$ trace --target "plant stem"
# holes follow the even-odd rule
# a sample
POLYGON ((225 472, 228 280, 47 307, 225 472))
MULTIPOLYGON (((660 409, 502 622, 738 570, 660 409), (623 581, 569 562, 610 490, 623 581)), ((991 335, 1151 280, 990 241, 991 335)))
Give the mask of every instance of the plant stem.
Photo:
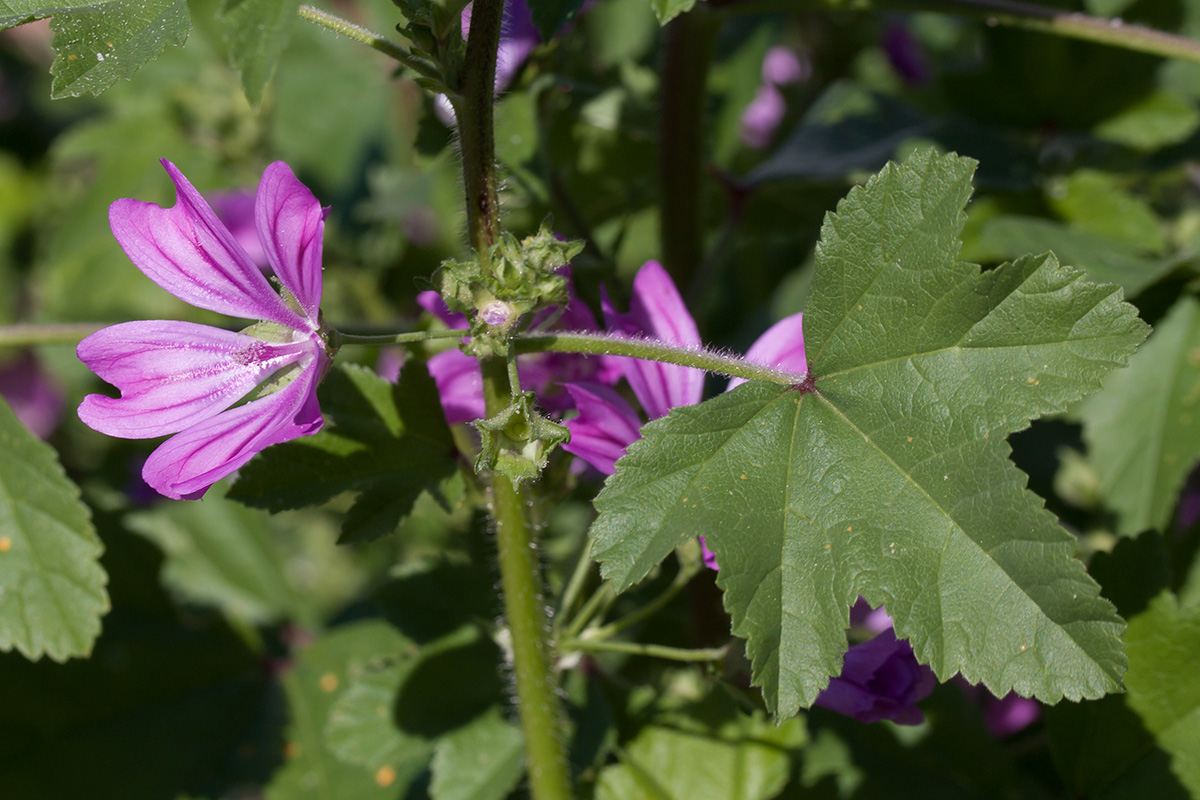
POLYGON ((710 662, 722 660, 727 652, 727 647, 694 650, 661 645, 614 641, 596 641, 583 638, 565 641, 560 646, 565 650, 574 650, 588 652, 602 651, 615 652, 687 662, 710 662))
MULTIPOLYGON (((525 751, 531 797, 535 800, 570 800, 571 782, 562 745, 564 738, 563 716, 556 690, 556 682, 547 635, 547 623, 536 553, 529 519, 526 493, 514 487, 507 477, 494 472, 489 476, 491 509, 497 537, 504 607, 510 635, 519 714, 525 741, 525 751)), ((483 364, 485 398, 489 414, 493 414, 509 401, 506 364, 503 358, 489 358, 483 364)))
POLYGON ((592 549, 592 538, 586 537, 580 551, 574 569, 561 597, 558 611, 555 615, 555 630, 558 631, 558 620, 569 620, 589 575, 592 569, 591 553, 592 549))
POLYGON ((669 603, 690 581, 699 571, 698 567, 681 568, 670 585, 650 602, 622 618, 603 626, 589 630, 586 638, 590 641, 600 641, 608 639, 628 628, 655 614, 669 603))
POLYGON ((369 345, 377 346, 410 344, 433 340, 450 339, 459 339, 469 336, 469 332, 465 330, 453 329, 437 329, 439 330, 418 331, 390 334, 354 334, 337 331, 333 334, 337 339, 337 345, 369 345))
POLYGON ((0 326, 0 347, 24 347, 42 345, 53 345, 76 344, 85 337, 107 326, 99 323, 80 323, 78 324, 23 324, 0 326))
POLYGON ((309 5, 300 5, 297 12, 301 18, 366 45, 384 54, 417 73, 440 82, 443 77, 435 67, 424 60, 414 56, 398 44, 365 28, 309 5))
POLYGON ((675 19, 666 26, 660 95, 659 130, 660 230, 663 265, 681 288, 690 293, 693 279, 701 259, 700 197, 704 147, 706 83, 711 56, 721 19, 700 6, 675 19))
POLYGON ((523 334, 514 338, 512 344, 518 353, 555 352, 595 355, 626 356, 681 365, 744 379, 766 381, 787 386, 797 386, 805 380, 806 375, 792 373, 747 362, 740 357, 727 355, 707 350, 682 347, 647 339, 639 339, 601 334, 560 332, 540 334, 523 334))
POLYGON ((801 0, 735 0, 720 3, 721 10, 737 13, 753 13, 794 11, 799 8, 837 10, 853 10, 928 11, 984 19, 988 24, 1023 28, 1169 58, 1175 58, 1200 63, 1200 41, 1135 24, 1129 24, 1120 19, 1109 19, 1011 0, 801 0))
MULTIPOLYGON (((511 643, 518 712, 523 733, 530 795, 533 800, 570 800, 572 787, 564 745, 564 717, 558 696, 540 575, 526 493, 515 487, 507 477, 493 471, 486 479, 497 541, 504 607, 511 643)), ((485 274, 490 274, 489 249, 499 238, 493 123, 494 79, 504 0, 475 0, 468 39, 461 92, 452 95, 458 126, 470 240, 485 274)), ((505 358, 493 357, 480 359, 486 412, 491 417, 501 412, 513 399, 505 358)))
POLYGON ((565 632, 561 638, 565 640, 571 640, 576 638, 591 620, 606 613, 615 598, 609 585, 602 583, 584 604, 576 616, 570 620, 565 632))
POLYGON ((488 250, 499 239, 499 214, 495 165, 494 128, 494 95, 495 65, 502 23, 503 0, 485 0, 473 6, 465 59, 463 80, 460 93, 451 96, 456 116, 463 166, 463 177, 470 242, 478 254, 484 275, 490 274, 488 250))

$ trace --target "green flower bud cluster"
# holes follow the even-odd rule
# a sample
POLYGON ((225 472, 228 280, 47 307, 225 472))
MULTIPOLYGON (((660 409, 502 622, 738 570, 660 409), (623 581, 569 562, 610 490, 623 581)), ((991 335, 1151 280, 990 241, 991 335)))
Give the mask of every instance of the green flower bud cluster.
POLYGON ((534 407, 535 398, 533 392, 521 392, 513 396, 511 403, 497 415, 474 423, 480 433, 481 449, 475 464, 476 471, 493 470, 509 478, 515 487, 522 483, 536 479, 548 462, 549 455, 556 446, 570 441, 570 433, 565 426, 536 411, 534 407))
POLYGON ((543 308, 566 305, 568 298, 568 281, 559 270, 583 249, 582 242, 559 241, 546 222, 537 233, 519 241, 509 233, 503 233, 499 242, 489 249, 486 271, 478 258, 468 261, 446 260, 433 279, 449 309, 465 314, 471 322, 471 331, 475 341, 472 352, 476 355, 505 355, 508 336, 528 321, 530 313, 543 308))

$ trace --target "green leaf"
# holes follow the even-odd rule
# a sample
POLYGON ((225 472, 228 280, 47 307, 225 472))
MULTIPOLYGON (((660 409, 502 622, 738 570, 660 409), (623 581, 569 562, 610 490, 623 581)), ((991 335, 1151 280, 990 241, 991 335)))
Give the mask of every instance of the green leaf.
POLYGON ((0 400, 0 529, 0 652, 15 649, 31 660, 47 655, 56 662, 89 654, 101 628, 100 617, 110 609, 105 587, 108 578, 98 561, 103 548, 91 522, 89 509, 80 501, 78 488, 66 476, 53 449, 26 430, 4 400, 0 400))
POLYGON ((5 0, 0 6, 0 28, 7 28, 28 21, 53 16, 55 58, 51 67, 53 76, 52 95, 55 99, 78 96, 86 92, 97 96, 120 79, 128 79, 139 69, 162 52, 167 45, 183 45, 192 26, 185 0, 87 0, 80 2, 47 3, 42 0, 5 0))
POLYGON ((105 563, 111 575, 113 607, 91 657, 58 664, 45 660, 34 664, 14 653, 0 654, 0 684, 10 688, 0 705, 0 790, 5 800, 45 800, 49 798, 175 798, 181 796, 229 797, 265 778, 279 753, 277 731, 279 703, 261 653, 256 652, 217 615, 181 617, 156 584, 157 554, 149 543, 114 526, 114 518, 97 515, 106 544, 105 563))
POLYGON ((282 680, 288 701, 290 721, 286 732, 288 761, 274 776, 266 791, 267 800, 357 800, 361 798, 391 800, 403 796, 405 787, 396 783, 395 776, 385 771, 376 775, 360 767, 340 761, 325 744, 323 731, 335 702, 346 690, 360 664, 381 654, 399 650, 406 643, 389 625, 378 621, 366 621, 335 629, 302 650, 282 680))
POLYGON ((260 104, 265 87, 275 72, 284 49, 288 44, 299 6, 299 0, 237 0, 228 3, 220 18, 224 29, 231 62, 239 72, 247 99, 256 107, 260 104))
POLYGON ((1099 138, 1144 151, 1150 151, 1182 142, 1200 128, 1200 113, 1191 101, 1165 90, 1158 90, 1096 126, 1095 133, 1099 138))
POLYGON ((1131 298, 1171 270, 1175 264, 1166 259, 1147 257, 1136 248, 1089 231, 1038 218, 1004 215, 987 220, 982 227, 976 247, 996 260, 1018 257, 1026 253, 1053 251, 1058 258, 1083 270, 1093 281, 1117 283, 1131 298))
POLYGON ((439 740, 432 764, 432 779, 430 794, 432 800, 502 800, 509 796, 520 780, 525 771, 524 742, 520 729, 515 725, 505 720, 499 709, 495 709, 439 740))
POLYGON ((624 750, 619 764, 605 768, 597 781, 596 800, 764 800, 775 796, 786 784, 790 771, 789 750, 798 748, 807 738, 801 720, 792 720, 779 727, 773 726, 761 713, 746 717, 710 700, 695 709, 693 715, 669 714, 643 728, 624 750))
POLYGON ((1012 690, 1050 702, 1096 696, 1118 689, 1124 661, 1119 637, 1123 624, 1074 556, 1074 539, 1060 527, 1009 459, 1005 436, 1097 389, 1103 375, 1126 359, 1147 332, 1116 286, 1097 286, 1050 256, 1026 258, 988 272, 955 259, 974 162, 924 151, 853 190, 824 224, 805 333, 811 377, 799 388, 753 384, 647 424, 596 501, 595 551, 605 576, 621 591, 640 579, 680 543, 703 533, 721 565, 718 578, 737 635, 747 638, 754 676, 773 712, 784 718, 811 704, 842 664, 849 607, 859 594, 892 613, 897 631, 944 681, 957 672, 1002 696, 1012 690))
POLYGON ((466 626, 420 649, 411 642, 391 653, 366 663, 352 674, 349 688, 336 702, 325 730, 326 742, 341 760, 377 771, 385 767, 409 781, 426 768, 433 754, 434 741, 482 716, 503 701, 504 685, 499 673, 500 655, 497 646, 474 626, 466 626))
MULTIPOLYGON (((1196 664, 1200 656, 1200 609, 1180 607, 1173 595, 1163 592, 1150 602, 1146 610, 1131 618, 1127 634, 1129 669, 1124 678, 1128 693, 1081 704, 1064 704, 1046 711, 1052 754, 1073 795, 1098 800, 1137 800, 1151 797, 1166 800, 1186 800, 1200 795, 1200 687, 1195 679, 1196 664)), ((1126 563, 1128 569, 1138 564, 1126 563)))
POLYGON ((1143 348, 1130 360, 1129 367, 1106 378, 1104 391, 1084 403, 1081 412, 1090 458, 1099 476, 1103 498, 1119 514, 1117 529, 1123 535, 1135 535, 1149 528, 1166 530, 1185 478, 1200 454, 1200 302, 1186 296, 1175 305, 1143 348))
POLYGON ((695 5, 698 0, 651 0, 651 3, 661 25, 665 25, 679 15, 691 10, 695 5))
POLYGON ((1128 690, 1128 704, 1140 717, 1147 730, 1152 733, 1158 746, 1171 756, 1171 771, 1194 796, 1200 796, 1200 682, 1196 678, 1197 665, 1200 661, 1200 607, 1181 608, 1173 595, 1164 592, 1151 602, 1146 612, 1131 619, 1127 635, 1129 669, 1125 679, 1128 690))
POLYGON ((316 435, 270 448, 242 469, 229 495, 232 499, 275 512, 325 502, 346 491, 360 494, 343 522, 343 541, 375 538, 392 533, 423 491, 436 491, 439 482, 457 470, 456 452, 438 400, 436 387, 423 364, 413 363, 406 365, 396 386, 365 367, 349 365, 333 370, 321 386, 321 405, 333 423, 316 435))
POLYGON ((1058 214, 1081 229, 1105 238, 1121 241, 1151 253, 1161 253, 1166 244, 1159 219, 1144 200, 1126 191, 1114 176, 1094 170, 1085 169, 1053 184, 1047 194, 1050 204, 1058 214))
POLYGON ((127 526, 156 544, 166 557, 162 575, 162 582, 188 601, 217 606, 231 616, 252 624, 267 624, 287 618, 306 619, 312 616, 302 595, 292 586, 286 571, 287 563, 266 525, 262 514, 226 500, 222 488, 214 487, 201 502, 162 504, 152 510, 130 514, 127 526))

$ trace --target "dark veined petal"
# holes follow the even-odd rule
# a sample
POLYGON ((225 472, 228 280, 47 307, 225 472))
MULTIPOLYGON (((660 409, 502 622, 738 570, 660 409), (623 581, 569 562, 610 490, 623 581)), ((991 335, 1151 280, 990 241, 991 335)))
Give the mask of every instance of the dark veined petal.
MULTIPOLYGON (((803 334, 803 313, 797 313, 784 318, 773 325, 756 340, 746 353, 745 360, 758 365, 775 368, 801 375, 807 372, 807 365, 803 334)), ((727 391, 746 381, 740 378, 734 378, 729 381, 727 391)))
POLYGON ((936 685, 936 680, 930 668, 917 662, 908 641, 897 639, 890 628, 865 642, 852 645, 846 654, 841 676, 831 679, 829 686, 817 696, 815 704, 867 723, 888 719, 900 724, 920 724, 925 716, 915 704, 928 696, 936 685))
POLYGON ((78 410, 81 421, 101 433, 122 438, 149 438, 177 432, 209 419, 235 403, 269 375, 313 352, 314 341, 274 344, 246 335, 203 325, 177 321, 139 321, 120 324, 105 328, 84 339, 77 348, 78 357, 99 377, 117 387, 123 393, 119 399, 93 393, 85 398, 78 410))
POLYGON ((233 473, 266 447, 317 432, 323 426, 315 389, 323 368, 324 353, 318 353, 293 381, 278 392, 226 411, 167 440, 150 455, 143 468, 143 479, 160 494, 173 499, 198 499, 217 481, 233 473))
POLYGON ((176 185, 178 201, 170 208, 132 199, 119 199, 110 206, 109 217, 114 236, 134 264, 153 281, 172 294, 194 306, 241 318, 273 321, 294 328, 309 328, 303 318, 289 308, 203 198, 172 163, 163 159, 162 164, 176 185))
POLYGON ((283 285, 297 300, 315 330, 322 291, 322 248, 325 212, 311 191, 297 179, 285 162, 274 162, 266 168, 258 187, 255 203, 255 223, 262 245, 272 269, 283 285))
POLYGON ((565 422, 572 439, 562 447, 606 474, 614 474, 616 461, 624 454, 628 445, 640 438, 641 421, 634 409, 617 392, 603 385, 591 383, 564 384, 579 411, 579 416, 565 422))
MULTIPOLYGON (((644 336, 673 345, 699 347, 701 342, 697 327, 669 275, 659 263, 650 261, 643 266, 635 277, 630 311, 625 314, 616 313, 605 296, 604 309, 606 323, 611 331, 644 336)), ((614 359, 620 364, 625 376, 647 415, 652 419, 665 415, 671 408, 699 403, 703 392, 704 370, 633 358, 614 359)))

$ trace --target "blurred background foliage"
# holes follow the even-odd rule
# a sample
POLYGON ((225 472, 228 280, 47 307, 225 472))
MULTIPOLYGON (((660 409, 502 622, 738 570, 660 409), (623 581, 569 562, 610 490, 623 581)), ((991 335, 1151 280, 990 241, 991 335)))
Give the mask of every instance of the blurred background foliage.
MULTIPOLYGON (((504 652, 494 641, 498 610, 491 538, 463 483, 424 493, 389 538, 337 545, 347 495, 319 508, 268 515, 213 492, 200 504, 156 501, 137 477, 149 445, 108 439, 85 428, 70 411, 97 383, 67 345, 37 349, 39 375, 66 399, 48 437, 95 516, 112 605, 91 658, 59 664, 0 653, 0 796, 14 800, 69 798, 498 798, 521 794, 520 735, 512 723, 504 652)), ((1194 288, 1200 256, 1200 66, 938 14, 827 10, 726 0, 692 11, 714 38, 701 105, 697 264, 684 289, 706 342, 741 350, 772 321, 804 308, 820 221, 853 184, 924 143, 980 160, 961 257, 986 265, 1048 249, 1100 280, 1119 283, 1151 324, 1194 288), (796 65, 785 81, 764 77, 764 57, 782 47, 796 65), (749 114, 767 86, 777 99, 770 126, 749 114)), ((203 193, 252 188, 265 163, 283 158, 330 208, 325 251, 325 317, 361 327, 417 325, 416 295, 439 262, 464 251, 464 218, 453 134, 428 95, 377 53, 301 22, 294 25, 275 74, 254 106, 245 98, 214 0, 192 0, 190 36, 102 95, 51 101, 49 27, 42 21, 0 33, 0 322, 107 322, 154 318, 221 321, 170 297, 132 267, 108 231, 107 205, 119 197, 172 202, 158 158, 171 158, 203 193)), ((858 723, 818 708, 778 728, 765 717, 736 654, 712 667, 681 667, 621 654, 574 656, 563 681, 571 712, 571 762, 582 787, 597 798, 1200 798, 1200 575, 1196 513, 1173 515, 1166 529, 1119 541, 1075 414, 1014 436, 1015 458, 1093 560, 1093 572, 1130 621, 1128 694, 1060 706, 1023 729, 996 736, 979 694, 952 683, 937 688, 918 727, 858 723)), ((601 283, 620 298, 636 268, 663 253, 661 209, 677 200, 658 172, 675 143, 660 140, 665 34, 646 0, 598 0, 532 53, 498 101, 496 136, 505 226, 521 235, 552 215, 557 231, 588 242, 573 268, 579 294, 597 310, 601 283)), ((596 482, 557 460, 540 509, 548 585, 558 597, 583 549, 596 482)), ((630 630, 630 637, 688 648, 725 645, 730 631, 711 573, 703 572, 659 615, 630 630)), ((1197 0, 1092 0, 1061 6, 1200 36, 1197 0)), ((329 8, 380 32, 403 22, 389 2, 345 1, 329 8)), ((657 596, 681 568, 671 560, 646 584, 608 603, 613 619, 657 596)), ((3 350, 0 369, 25 356, 3 350)), ((373 353, 346 353, 374 367, 373 353)))

